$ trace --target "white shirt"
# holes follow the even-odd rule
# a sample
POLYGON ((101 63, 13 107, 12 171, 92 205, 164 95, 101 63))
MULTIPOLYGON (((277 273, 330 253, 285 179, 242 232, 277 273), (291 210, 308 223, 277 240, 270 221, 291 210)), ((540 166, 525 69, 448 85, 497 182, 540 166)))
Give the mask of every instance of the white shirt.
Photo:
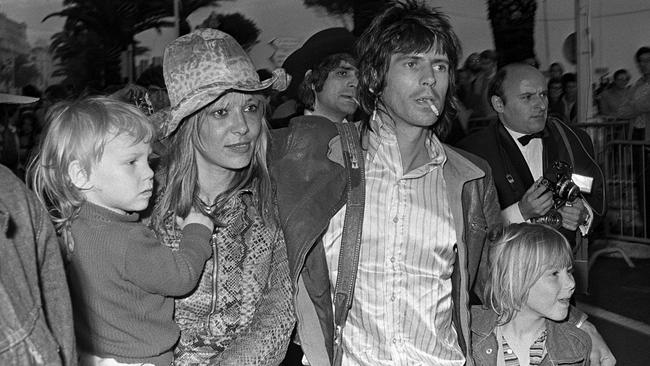
MULTIPOLYGON (((524 146, 517 138, 526 135, 509 129, 506 125, 503 126, 514 140, 525 160, 531 173, 533 180, 536 181, 543 175, 543 144, 541 138, 531 139, 528 144, 524 146)), ((526 221, 522 215, 517 202, 516 202, 501 211, 502 218, 505 224, 514 223, 520 223, 526 221)), ((587 224, 578 227, 585 236, 591 225, 591 218, 593 217, 592 210, 586 201, 582 200, 589 213, 587 224)))
MULTIPOLYGON (((518 139, 520 137, 526 135, 510 129, 504 125, 506 130, 514 140, 517 146, 525 159, 534 181, 540 178, 543 174, 543 148, 542 139, 540 138, 531 139, 528 144, 524 146, 518 139)), ((515 203, 502 210, 502 217, 505 223, 520 223, 525 221, 519 209, 518 202, 515 203)))
MULTIPOLYGON (((373 130, 369 134, 369 148, 365 159, 366 195, 361 249, 354 298, 342 336, 343 365, 463 365, 465 360, 457 340, 457 334, 452 322, 451 276, 455 259, 454 245, 456 238, 453 219, 448 200, 442 169, 446 159, 442 145, 433 134, 427 140, 427 149, 432 161, 412 171, 404 174, 396 136, 392 126, 373 120, 373 130)), ((331 283, 336 284, 338 262, 345 211, 345 206, 332 219, 323 239, 331 283)))

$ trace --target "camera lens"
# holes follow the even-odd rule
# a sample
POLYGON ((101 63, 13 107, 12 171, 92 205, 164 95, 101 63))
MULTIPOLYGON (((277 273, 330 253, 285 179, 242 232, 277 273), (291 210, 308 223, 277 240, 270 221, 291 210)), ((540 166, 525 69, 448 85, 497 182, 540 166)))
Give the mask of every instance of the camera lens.
POLYGON ((572 201, 576 199, 580 192, 579 187, 571 180, 568 179, 561 182, 558 188, 558 196, 564 200, 568 201, 572 201))
POLYGON ((563 219, 560 213, 554 210, 550 210, 546 215, 542 216, 532 219, 533 222, 547 225, 558 229, 561 227, 563 219))

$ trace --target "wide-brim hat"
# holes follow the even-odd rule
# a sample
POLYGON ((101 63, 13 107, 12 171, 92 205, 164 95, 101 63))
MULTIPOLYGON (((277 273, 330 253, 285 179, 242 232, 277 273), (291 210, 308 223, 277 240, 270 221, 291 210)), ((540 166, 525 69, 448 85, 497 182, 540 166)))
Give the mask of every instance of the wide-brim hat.
POLYGON ((354 49, 356 41, 356 37, 348 30, 342 27, 335 27, 322 30, 316 33, 306 40, 304 44, 289 55, 283 63, 282 67, 291 77, 291 81, 285 93, 287 97, 295 99, 297 95, 298 86, 302 83, 305 74, 308 70, 313 69, 322 61, 327 57, 334 54, 343 53, 354 55, 354 49))
POLYGON ((8 94, 4 93, 0 93, 0 104, 28 104, 33 103, 39 100, 39 98, 23 96, 19 95, 8 94))
POLYGON ((289 80, 283 69, 274 70, 272 78, 261 81, 249 56, 239 44, 228 34, 212 28, 205 28, 196 30, 173 41, 164 49, 163 64, 163 74, 171 106, 153 119, 159 122, 159 136, 164 139, 176 131, 182 119, 195 113, 225 94, 232 91, 248 93, 263 92, 272 89, 281 91, 287 88, 289 80))

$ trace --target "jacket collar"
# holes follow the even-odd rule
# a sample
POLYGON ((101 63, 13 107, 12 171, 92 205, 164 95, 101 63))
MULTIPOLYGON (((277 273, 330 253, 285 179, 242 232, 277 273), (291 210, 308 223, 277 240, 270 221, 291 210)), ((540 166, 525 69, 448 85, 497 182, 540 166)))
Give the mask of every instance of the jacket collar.
MULTIPOLYGON (((569 363, 567 364, 577 363, 585 359, 584 352, 575 344, 578 342, 583 342, 578 333, 583 332, 572 325, 564 324, 567 325, 563 327, 558 323, 547 319, 546 324, 548 332, 547 342, 546 346, 549 353, 548 357, 552 357, 554 364, 560 364, 569 363)), ((582 349, 590 349, 590 344, 583 344, 582 349)))
POLYGON ((477 343, 482 342, 486 338, 493 334, 496 324, 497 318, 497 314, 490 309, 486 309, 481 307, 480 310, 473 308, 472 313, 472 331, 478 338, 476 339, 477 343), (478 316, 480 312, 481 316, 478 316))
MULTIPOLYGON (((485 176, 485 172, 469 160, 454 149, 444 143, 443 146, 447 159, 447 161, 443 168, 445 180, 448 184, 447 188, 452 188, 448 185, 452 182, 461 182, 463 183, 472 180, 481 178, 485 176)), ((462 185, 459 187, 454 188, 462 189, 462 185)))

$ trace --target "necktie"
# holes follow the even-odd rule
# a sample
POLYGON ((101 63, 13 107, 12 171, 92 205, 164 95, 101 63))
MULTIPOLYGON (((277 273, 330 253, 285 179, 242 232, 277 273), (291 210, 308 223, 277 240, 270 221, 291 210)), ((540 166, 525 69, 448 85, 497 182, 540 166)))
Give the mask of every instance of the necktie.
POLYGON ((543 131, 540 131, 535 133, 522 136, 518 138, 518 141, 524 146, 525 146, 533 139, 538 138, 542 138, 544 135, 543 131))

